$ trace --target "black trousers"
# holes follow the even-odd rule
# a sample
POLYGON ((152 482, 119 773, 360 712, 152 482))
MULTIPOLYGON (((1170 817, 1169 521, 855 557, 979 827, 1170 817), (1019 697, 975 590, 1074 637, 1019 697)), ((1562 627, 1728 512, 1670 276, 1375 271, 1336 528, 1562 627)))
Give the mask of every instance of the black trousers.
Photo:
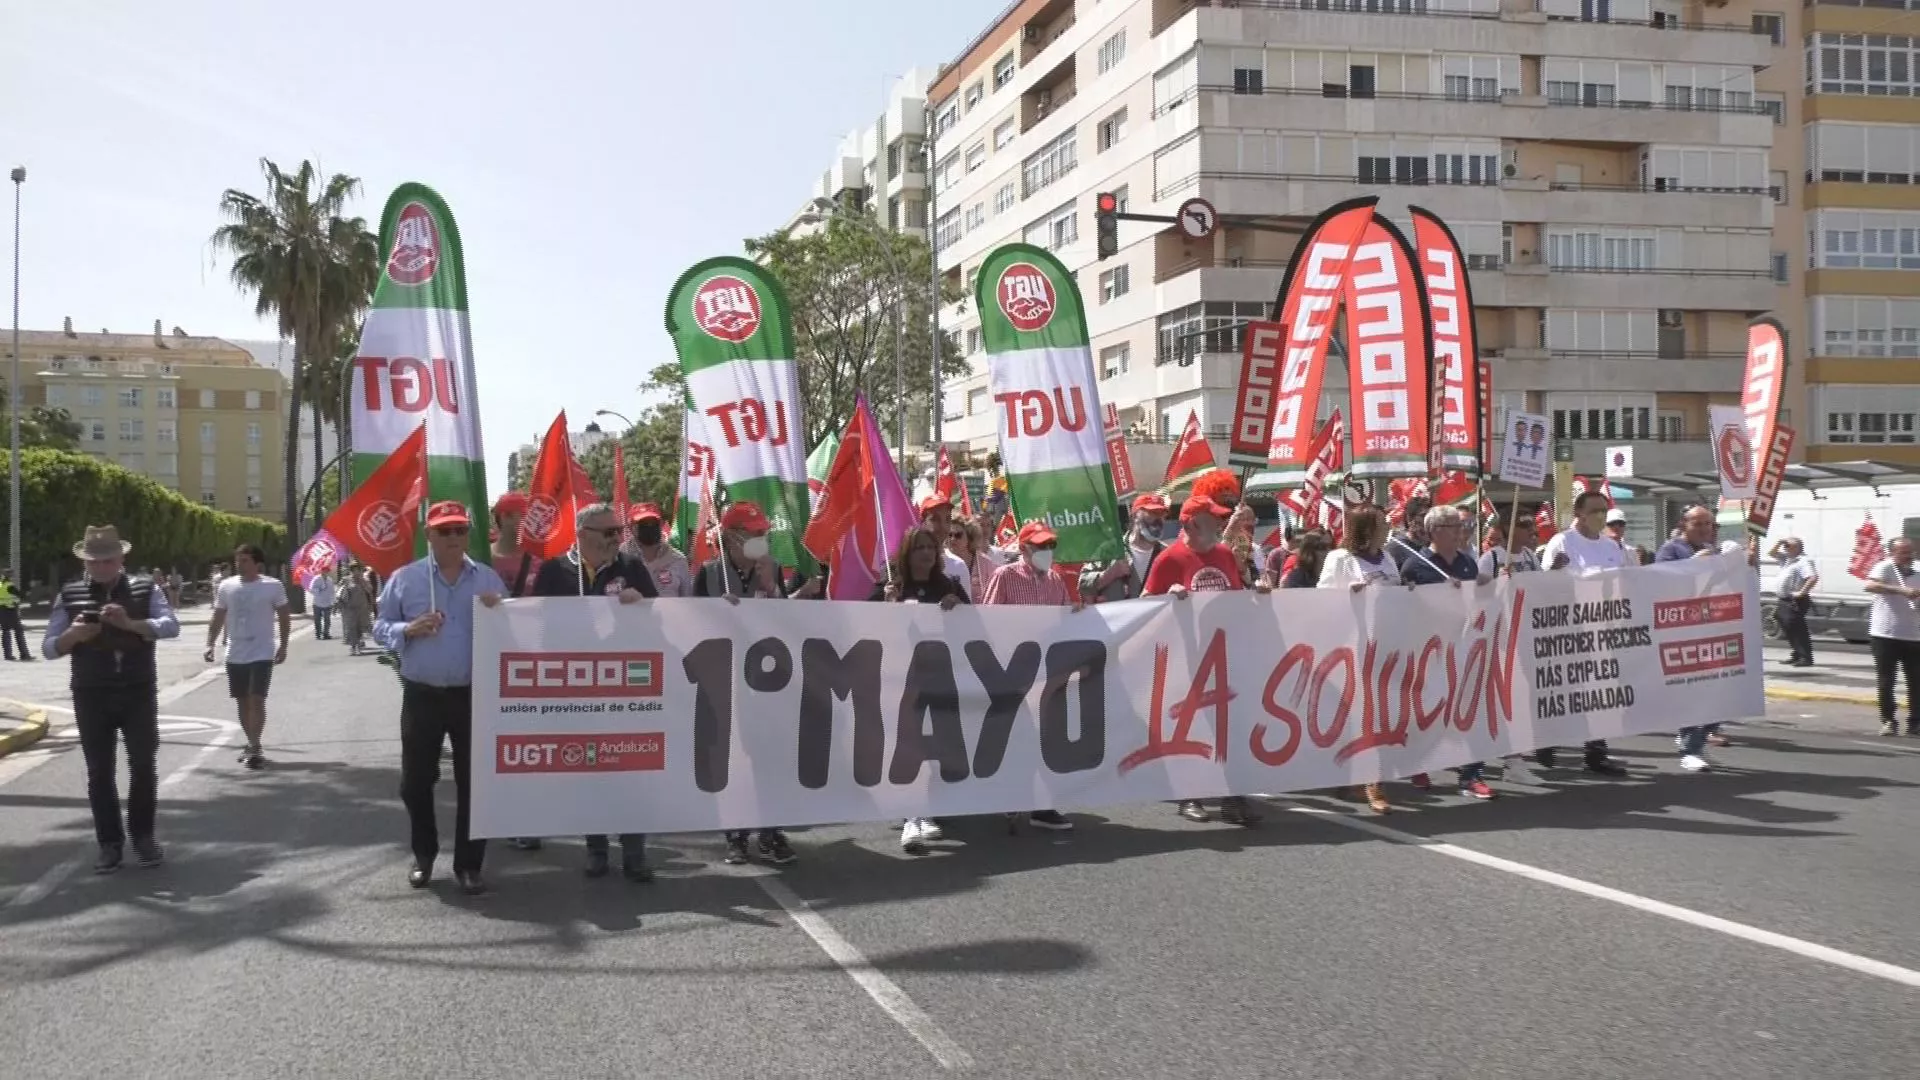
POLYGON ((451 742, 456 793, 456 813, 453 870, 479 872, 484 861, 485 841, 470 838, 470 796, 469 753, 472 731, 472 698, 470 686, 440 688, 403 679, 401 726, 402 753, 400 795, 409 817, 412 853, 421 867, 430 867, 440 850, 434 793, 439 778, 442 745, 451 742))
POLYGON ((0 607, 0 647, 6 659, 13 660, 16 655, 15 649, 17 644, 19 658, 23 660, 29 659, 33 656, 28 650, 27 639, 18 606, 0 607))
MULTIPOLYGON (((619 839, 624 861, 628 863, 644 862, 646 838, 645 834, 620 834, 619 839)), ((589 834, 584 837, 584 843, 587 850, 604 852, 609 849, 609 837, 604 834, 589 834)))
POLYGON ((87 775, 87 788, 97 841, 102 844, 122 844, 130 837, 141 841, 154 835, 158 784, 156 759, 159 740, 157 725, 157 685, 131 687, 75 689, 72 696, 87 775), (123 741, 129 769, 125 825, 123 830, 116 772, 116 752, 123 741))
POLYGON ((1789 645, 1792 660, 1810 664, 1813 659, 1813 648, 1811 635, 1806 616, 1811 600, 1781 599, 1776 608, 1778 621, 1784 636, 1789 645))
POLYGON ((1870 640, 1878 687, 1879 710, 1883 721, 1894 723, 1897 713, 1895 691, 1897 677, 1904 675, 1907 691, 1907 726, 1909 730, 1920 729, 1920 642, 1873 636, 1870 640))

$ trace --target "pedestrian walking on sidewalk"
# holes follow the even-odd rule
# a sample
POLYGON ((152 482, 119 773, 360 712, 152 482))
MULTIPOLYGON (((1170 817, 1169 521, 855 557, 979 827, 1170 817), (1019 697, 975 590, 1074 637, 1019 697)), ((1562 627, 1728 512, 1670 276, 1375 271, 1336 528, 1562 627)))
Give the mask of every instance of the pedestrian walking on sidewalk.
POLYGON ((237 704, 240 722, 247 741, 239 762, 256 771, 268 765, 262 747, 268 693, 274 666, 285 662, 291 627, 291 611, 283 582, 264 574, 264 552, 256 545, 243 545, 235 551, 237 575, 223 580, 214 597, 204 659, 211 664, 224 629, 227 642, 225 662, 230 694, 237 704), (274 636, 276 621, 278 629, 277 649, 274 636))
POLYGON ((41 650, 49 660, 71 655, 70 686, 87 774, 88 793, 99 850, 95 873, 110 873, 121 868, 125 844, 130 840, 139 864, 148 867, 160 865, 164 853, 154 837, 157 799, 158 700, 155 640, 177 637, 180 625, 164 594, 149 577, 129 578, 123 563, 132 543, 120 539, 114 525, 90 526, 72 552, 86 565, 84 575, 63 585, 48 621, 41 650), (116 774, 116 752, 123 741, 129 769, 126 816, 123 828, 116 774))
POLYGON ((359 656, 363 650, 366 637, 370 629, 375 602, 373 586, 367 577, 365 567, 357 562, 349 566, 348 578, 339 590, 336 606, 341 617, 342 635, 352 655, 359 656))
POLYGON ((10 568, 0 568, 0 648, 4 649, 5 660, 29 662, 34 659, 29 648, 21 616, 21 597, 14 585, 10 568))
POLYGON ((435 502, 427 513, 429 555, 396 571, 381 593, 373 632, 377 642, 396 653, 403 687, 401 719, 401 797, 409 816, 413 862, 408 879, 415 890, 429 885, 440 845, 434 798, 442 746, 451 742, 457 799, 453 869, 458 886, 470 896, 486 891, 481 874, 486 841, 470 838, 470 746, 472 735, 472 701, 474 601, 491 610, 501 599, 507 588, 493 568, 473 562, 467 555, 471 519, 466 508, 456 501, 435 502))
POLYGON ((1805 551, 1804 542, 1798 538, 1787 538, 1778 543, 1770 554, 1782 565, 1783 571, 1777 585, 1776 618, 1790 649, 1789 667, 1814 667, 1813 646, 1807 616, 1811 606, 1811 595, 1819 582, 1817 564, 1805 551))
POLYGON ((1904 536, 1893 539, 1888 547, 1890 557, 1878 563, 1869 573, 1863 588, 1873 596, 1869 622, 1869 637, 1876 674, 1882 736, 1898 735, 1895 689, 1897 678, 1904 675, 1907 692, 1906 735, 1920 737, 1920 586, 1920 579, 1915 576, 1912 541, 1904 536))
POLYGON ((316 640, 329 640, 332 636, 332 617, 337 597, 337 587, 330 573, 316 575, 312 580, 309 595, 313 609, 313 622, 316 640))

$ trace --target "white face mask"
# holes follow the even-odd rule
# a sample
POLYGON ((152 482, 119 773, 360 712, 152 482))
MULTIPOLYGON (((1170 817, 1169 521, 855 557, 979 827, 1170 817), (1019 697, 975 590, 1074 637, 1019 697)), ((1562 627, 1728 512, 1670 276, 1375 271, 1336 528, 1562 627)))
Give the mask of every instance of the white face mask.
POLYGON ((1037 549, 1030 552, 1029 558, 1034 569, 1043 573, 1050 571, 1054 560, 1054 552, 1046 549, 1037 549))
POLYGON ((764 536, 752 536, 744 539, 741 546, 742 553, 748 560, 758 560, 769 555, 770 545, 768 538, 764 536))

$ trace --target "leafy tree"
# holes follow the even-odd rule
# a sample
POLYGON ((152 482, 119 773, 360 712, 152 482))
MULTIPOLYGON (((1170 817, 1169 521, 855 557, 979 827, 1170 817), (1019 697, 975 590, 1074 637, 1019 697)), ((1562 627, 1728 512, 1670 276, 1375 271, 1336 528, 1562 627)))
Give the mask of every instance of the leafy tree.
MULTIPOLYGON (((63 407, 30 406, 21 417, 20 443, 23 450, 38 448, 58 450, 77 450, 83 429, 63 407)), ((4 449, 10 441, 10 396, 6 387, 0 384, 0 449, 4 449)))
MULTIPOLYGON (((897 403, 894 316, 905 296, 903 366, 906 415, 928 416, 934 392, 928 327, 933 285, 929 278, 930 255, 926 241, 919 236, 891 232, 871 220, 837 213, 819 230, 803 236, 784 231, 745 241, 748 254, 761 262, 783 285, 792 308, 807 449, 845 428, 858 395, 865 392, 890 443, 901 439, 893 429, 897 403)), ((941 335, 942 379, 966 376, 969 367, 957 348, 941 335)), ((962 293, 953 288, 939 299, 944 304, 958 299, 962 293)))
MULTIPOLYGON (((677 489, 685 447, 680 369, 675 363, 655 368, 643 390, 663 394, 663 400, 644 411, 618 441, 623 447, 624 468, 628 485, 628 496, 630 503, 653 502, 670 514, 677 489)), ((612 491, 613 440, 603 441, 584 454, 581 462, 596 490, 607 497, 612 491)))
POLYGON ((357 327, 350 326, 338 339, 330 355, 306 365, 303 371, 305 385, 302 395, 306 401, 312 421, 312 452, 316 476, 322 478, 321 487, 314 500, 313 526, 316 530, 325 519, 328 506, 338 506, 339 484, 328 464, 321 432, 322 424, 332 424, 340 434, 339 448, 343 449, 349 445, 347 428, 352 410, 342 411, 342 391, 348 384, 352 363, 358 352, 359 333, 357 327))
MULTIPOLYGON (((238 289, 255 295, 257 316, 275 316, 280 334, 295 342, 288 418, 297 417, 308 385, 305 365, 332 357, 342 336, 369 304, 381 271, 379 243, 363 218, 345 216, 348 201, 360 191, 360 180, 339 172, 321 180, 312 161, 305 161, 291 174, 264 157, 260 163, 266 184, 264 197, 229 188, 220 198, 220 211, 227 221, 213 232, 212 244, 233 256, 230 278, 238 289)), ((285 451, 285 518, 292 535, 300 533, 298 506, 302 493, 297 484, 298 423, 288 422, 285 451)))

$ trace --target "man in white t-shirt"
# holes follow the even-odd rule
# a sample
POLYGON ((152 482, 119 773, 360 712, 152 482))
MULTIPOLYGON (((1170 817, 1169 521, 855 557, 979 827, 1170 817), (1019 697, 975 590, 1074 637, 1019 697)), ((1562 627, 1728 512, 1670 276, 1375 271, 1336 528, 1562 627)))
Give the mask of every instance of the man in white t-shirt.
POLYGON ((313 622, 316 640, 328 640, 331 636, 331 616, 337 593, 335 583, 330 572, 313 576, 309 593, 309 597, 313 611, 313 622))
MULTIPOLYGON (((1627 550, 1605 529, 1610 512, 1606 495, 1599 491, 1586 491, 1574 499, 1572 528, 1556 533, 1545 546, 1543 560, 1547 568, 1581 574, 1627 566, 1627 550)), ((1589 772, 1611 777, 1626 776, 1627 770, 1610 760, 1606 740, 1590 740, 1584 746, 1584 765, 1589 772)), ((1534 760, 1544 767, 1551 768, 1555 765, 1554 748, 1544 747, 1536 752, 1534 760)))
POLYGON ((1888 547, 1890 557, 1878 563, 1869 573, 1862 588, 1873 596, 1869 622, 1869 638, 1876 672, 1882 736, 1898 735, 1895 689, 1896 677, 1904 675, 1907 690, 1908 710, 1905 734, 1920 737, 1920 576, 1916 576, 1912 541, 1904 536, 1893 539, 1888 547))
POLYGON ((286 590, 280 581, 263 574, 264 554, 257 545, 243 545, 235 551, 236 576, 224 579, 215 593, 213 618, 210 622, 205 657, 211 664, 223 628, 228 634, 226 662, 230 694, 237 702, 239 718, 248 742, 239 759, 249 769, 262 769, 267 763, 260 744, 266 716, 265 707, 273 666, 285 661, 292 620, 286 590), (279 645, 275 646, 274 628, 277 621, 279 645))

